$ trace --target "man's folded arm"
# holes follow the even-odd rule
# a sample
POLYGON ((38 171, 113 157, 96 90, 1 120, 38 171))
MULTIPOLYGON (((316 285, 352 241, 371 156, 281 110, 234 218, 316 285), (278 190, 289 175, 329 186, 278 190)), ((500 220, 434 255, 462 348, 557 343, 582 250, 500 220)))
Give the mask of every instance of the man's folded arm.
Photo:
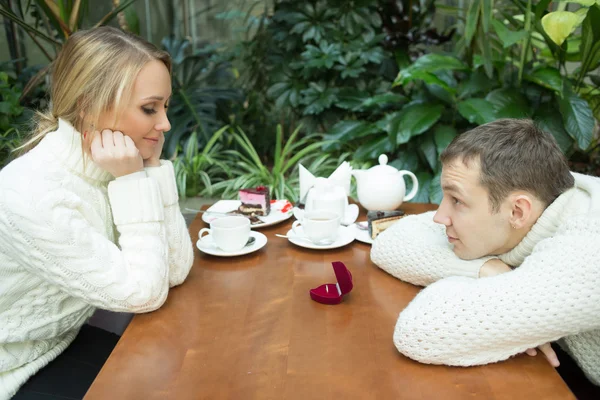
POLYGON ((600 260, 595 244, 600 243, 600 235, 596 232, 576 231, 578 223, 574 222, 570 234, 561 234, 538 243, 534 251, 521 266, 513 271, 489 278, 473 279, 454 277, 437 282, 422 291, 401 314, 395 328, 394 342, 399 351, 409 357, 424 363, 468 366, 496 362, 548 342, 564 337, 600 328, 600 271, 598 267, 600 260))

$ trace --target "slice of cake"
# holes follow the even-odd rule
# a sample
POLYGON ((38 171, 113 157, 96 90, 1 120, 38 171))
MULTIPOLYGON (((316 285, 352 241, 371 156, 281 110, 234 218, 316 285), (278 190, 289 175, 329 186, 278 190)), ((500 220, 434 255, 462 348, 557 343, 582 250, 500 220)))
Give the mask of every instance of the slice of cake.
POLYGON ((239 190, 239 198, 242 204, 239 206, 238 211, 245 215, 267 216, 270 212, 270 196, 269 189, 264 186, 259 186, 255 188, 243 189, 239 190))
POLYGON ((368 228, 369 236, 374 239, 382 232, 388 228, 404 216, 404 211, 398 210, 396 211, 368 211, 367 215, 368 221, 368 228))

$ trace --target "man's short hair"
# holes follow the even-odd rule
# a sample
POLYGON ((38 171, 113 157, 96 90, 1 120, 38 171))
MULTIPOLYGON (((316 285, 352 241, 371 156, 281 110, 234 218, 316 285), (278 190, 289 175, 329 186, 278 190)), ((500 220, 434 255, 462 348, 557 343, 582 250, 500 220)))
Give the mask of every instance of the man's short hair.
POLYGON ((574 179, 570 172, 566 159, 557 144, 553 136, 538 128, 533 121, 526 119, 501 119, 475 128, 456 137, 440 156, 442 164, 447 165, 460 159, 467 166, 472 160, 480 163, 480 184, 488 190, 492 211, 498 212, 501 204, 512 191, 523 190, 534 195, 547 206, 565 191, 574 186, 574 179))

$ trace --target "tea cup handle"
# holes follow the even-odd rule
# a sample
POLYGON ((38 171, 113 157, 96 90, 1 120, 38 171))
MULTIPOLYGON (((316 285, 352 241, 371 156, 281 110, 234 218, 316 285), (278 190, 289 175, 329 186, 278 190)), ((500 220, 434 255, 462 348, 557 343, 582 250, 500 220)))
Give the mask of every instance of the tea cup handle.
POLYGON ((211 230, 208 228, 203 228, 199 231, 198 236, 198 240, 201 240, 204 235, 202 234, 205 233, 212 234, 211 230))
POLYGON ((342 225, 348 226, 354 223, 358 217, 359 213, 359 207, 355 204, 348 204, 345 208, 345 212, 341 222, 342 225))
POLYGON ((292 226, 292 230, 296 236, 302 236, 298 230, 296 229, 303 223, 299 220, 297 220, 293 222, 292 226))
POLYGON ((412 189, 410 193, 404 197, 403 201, 408 201, 410 200, 416 195, 419 188, 418 181, 416 177, 412 172, 405 170, 401 171, 402 176, 407 175, 412 179, 413 185, 412 189))

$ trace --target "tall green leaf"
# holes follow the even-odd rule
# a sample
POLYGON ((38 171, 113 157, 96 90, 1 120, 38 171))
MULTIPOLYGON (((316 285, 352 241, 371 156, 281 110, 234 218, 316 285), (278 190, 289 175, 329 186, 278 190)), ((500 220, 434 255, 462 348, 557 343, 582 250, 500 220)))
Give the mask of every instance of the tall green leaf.
POLYGON ((565 130, 563 120, 559 111, 553 108, 548 108, 544 107, 539 109, 534 117, 534 121, 536 122, 539 128, 550 134, 552 134, 563 153, 567 154, 571 149, 573 144, 573 140, 565 130))
POLYGON ((471 0, 469 7, 467 11, 465 30, 465 46, 469 47, 473 39, 479 19, 481 4, 480 0, 471 0))
POLYGON ((582 57, 582 63, 579 78, 579 82, 582 82, 585 76, 594 63, 594 61, 600 57, 600 5, 595 5, 589 8, 587 15, 582 24, 582 37, 580 50, 582 57))
POLYGON ((433 129, 434 135, 434 139, 436 146, 438 154, 442 153, 457 135, 457 132, 455 128, 449 125, 438 125, 433 129))
POLYGON ((437 167, 438 161, 438 155, 435 142, 432 134, 428 133, 419 138, 420 140, 419 148, 422 154, 426 160, 432 170, 435 171, 437 167))
POLYGON ((521 118, 530 117, 531 112, 529 104, 526 97, 519 91, 513 88, 504 88, 500 89, 497 89, 489 93, 486 98, 494 107, 495 118, 521 118))
POLYGON ((488 34, 489 30, 490 24, 492 20, 493 6, 493 0, 481 0, 482 2, 482 24, 484 33, 488 34))
POLYGON ((443 192, 441 186, 441 177, 442 169, 440 168, 436 175, 432 179, 430 184, 429 193, 429 199, 431 203, 440 204, 443 198, 443 192))
POLYGON ((595 121, 588 103, 571 90, 567 82, 565 82, 562 96, 557 96, 558 100, 559 108, 564 120, 566 130, 571 137, 575 139, 580 149, 586 150, 592 140, 595 121))
POLYGON ((388 134, 395 135, 396 141, 396 145, 407 143, 413 137, 422 134, 434 125, 440 118, 443 112, 444 106, 439 104, 435 105, 424 103, 417 103, 406 106, 401 112, 397 113, 395 117, 386 127, 388 134))

